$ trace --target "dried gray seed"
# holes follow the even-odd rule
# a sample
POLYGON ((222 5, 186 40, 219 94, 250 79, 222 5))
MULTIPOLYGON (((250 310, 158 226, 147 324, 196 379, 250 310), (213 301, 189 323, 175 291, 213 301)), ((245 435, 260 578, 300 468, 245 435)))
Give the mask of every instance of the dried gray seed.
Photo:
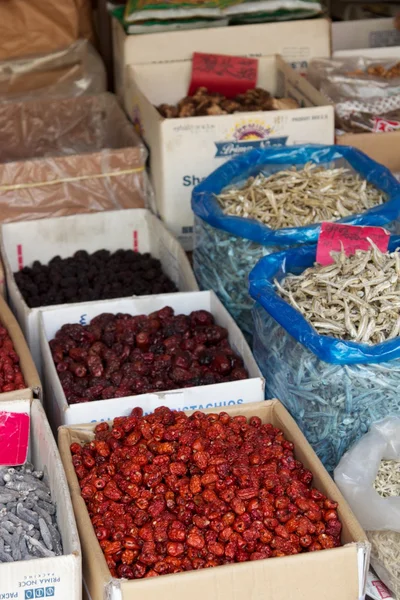
MULTIPOLYGON (((36 511, 39 516, 43 519, 44 519, 47 524, 52 524, 52 519, 51 515, 37 504, 36 505, 36 511)), ((39 522, 40 524, 40 520, 39 518, 39 522)))
POLYGON ((54 552, 50 550, 38 540, 33 537, 27 536, 26 535, 26 540, 44 557, 54 557, 55 553, 54 552))
POLYGON ((37 527, 39 523, 39 519, 38 515, 34 512, 28 509, 24 508, 21 502, 17 504, 17 516, 32 524, 36 527, 37 527))
POLYGON ((38 500, 37 502, 37 506, 41 508, 51 515, 55 515, 56 511, 56 510, 55 506, 51 503, 43 500, 38 500))
POLYGON ((12 556, 4 551, 0 550, 0 563, 10 562, 14 562, 12 556))
POLYGON ((39 518, 39 526, 41 535, 44 543, 49 550, 53 550, 53 547, 52 538, 46 522, 43 518, 39 518))

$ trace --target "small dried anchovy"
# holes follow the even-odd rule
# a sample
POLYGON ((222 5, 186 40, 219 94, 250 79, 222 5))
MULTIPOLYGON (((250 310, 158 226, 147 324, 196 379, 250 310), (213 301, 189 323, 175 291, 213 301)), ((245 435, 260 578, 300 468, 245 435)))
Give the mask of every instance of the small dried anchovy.
POLYGON ((368 431, 372 423, 391 415, 400 414, 400 358, 381 363, 339 365, 324 362, 293 337, 266 312, 259 304, 254 310, 254 338, 253 349, 255 358, 266 380, 266 398, 280 398, 329 472, 333 472, 345 452, 368 431))
POLYGON ((193 254, 193 266, 196 278, 201 290, 213 290, 230 313, 250 343, 253 330, 253 323, 251 311, 254 303, 247 290, 247 281, 249 273, 261 258, 279 249, 278 248, 262 246, 250 240, 233 235, 209 225, 200 218, 195 217, 195 246, 193 254))
POLYGON ((312 224, 341 219, 367 210, 384 203, 387 199, 386 195, 358 175, 353 173, 347 168, 325 168, 310 162, 301 169, 292 168, 279 171, 267 177, 261 173, 254 178, 250 178, 242 188, 235 186, 226 189, 216 197, 224 213, 223 214, 258 220, 274 230, 290 227, 300 227, 312 224))
POLYGON ((28 463, 20 468, 0 468, 0 479, 5 483, 5 487, 0 487, 0 499, 4 499, 4 504, 0 511, 0 563, 24 560, 29 560, 33 558, 50 557, 62 555, 61 537, 58 528, 56 518, 56 508, 51 499, 50 489, 43 477, 43 472, 34 470, 32 464, 28 463))
POLYGON ((373 485, 378 494, 384 498, 395 496, 400 496, 400 461, 392 460, 382 460, 381 462, 373 485))
POLYGON ((396 251, 392 253, 382 253, 371 241, 372 247, 369 251, 358 250, 354 255, 347 257, 344 252, 332 254, 334 264, 326 266, 316 264, 297 276, 289 273, 281 283, 274 279, 278 294, 300 312, 319 334, 366 344, 377 344, 398 337, 400 333, 400 253, 396 251))

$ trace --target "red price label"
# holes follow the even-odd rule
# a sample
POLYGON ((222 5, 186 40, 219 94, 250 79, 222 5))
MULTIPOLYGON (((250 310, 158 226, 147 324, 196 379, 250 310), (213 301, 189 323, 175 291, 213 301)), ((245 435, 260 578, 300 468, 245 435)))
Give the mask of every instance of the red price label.
POLYGON ((331 252, 341 252, 342 246, 347 256, 354 254, 358 250, 368 250, 371 246, 368 239, 372 240, 382 252, 387 252, 390 235, 385 229, 379 227, 363 226, 356 226, 323 222, 321 226, 321 231, 318 239, 316 261, 322 265, 328 265, 334 262, 331 256, 331 252))
POLYGON ((15 413, 4 411, 0 413, 0 465, 13 466, 24 464, 27 458, 29 442, 30 418, 29 414, 23 413, 15 413))
POLYGON ((188 93, 192 96, 199 87, 205 87, 211 93, 219 93, 224 95, 229 98, 245 92, 249 89, 255 88, 257 83, 258 60, 250 58, 214 54, 198 53, 194 53, 192 63, 192 75, 188 93))

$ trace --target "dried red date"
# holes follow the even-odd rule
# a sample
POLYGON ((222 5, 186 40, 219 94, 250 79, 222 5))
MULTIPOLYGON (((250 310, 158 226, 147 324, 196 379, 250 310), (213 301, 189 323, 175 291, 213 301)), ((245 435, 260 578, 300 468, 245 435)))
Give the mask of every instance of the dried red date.
MULTIPOLYGON (((112 428, 103 422, 95 427, 95 439, 82 446, 74 442, 70 448, 82 495, 88 507, 94 528, 112 575, 134 579, 211 567, 234 562, 243 562, 334 548, 340 545, 341 524, 337 512, 337 504, 312 487, 312 474, 295 459, 293 444, 285 440, 281 431, 253 416, 249 422, 242 416, 232 418, 226 413, 204 415, 199 411, 190 416, 162 407, 145 417, 140 409, 134 409, 131 416, 115 419, 112 428)), ((191 316, 190 321, 209 327, 210 313, 199 311, 191 316)), ((168 323, 171 314, 165 309, 158 316, 158 323, 168 323)), ((182 319, 178 328, 185 327, 186 320, 182 319)))
MULTIPOLYGON (((103 314, 93 319, 90 325, 66 324, 58 331, 54 340, 50 341, 51 351, 62 386, 69 404, 94 401, 178 388, 213 384, 247 378, 249 374, 243 366, 243 361, 231 348, 227 339, 227 330, 215 324, 213 316, 205 310, 194 311, 189 315, 175 315, 172 308, 166 307, 148 316, 134 316, 123 314, 103 314)), ((222 429, 215 427, 209 433, 209 438, 218 439, 222 429)), ((259 456, 255 453, 251 459, 252 464, 258 464, 259 456)), ((3 378, 9 386, 15 379, 8 379, 6 373, 3 378)), ((260 426, 256 418, 254 427, 260 426)), ((121 438, 116 430, 114 437, 121 438)), ((14 368, 10 372, 14 378, 14 368)))
POLYGON ((21 370, 19 358, 15 351, 12 341, 5 327, 0 325, 0 393, 5 392, 9 392, 23 389, 27 387, 24 380, 21 370))

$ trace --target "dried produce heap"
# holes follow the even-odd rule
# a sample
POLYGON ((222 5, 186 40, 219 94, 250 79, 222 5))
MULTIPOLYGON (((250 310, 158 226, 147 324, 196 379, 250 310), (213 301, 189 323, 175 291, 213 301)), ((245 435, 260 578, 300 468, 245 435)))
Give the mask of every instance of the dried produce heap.
POLYGON ((368 210, 385 202, 387 196, 374 186, 346 168, 327 169, 310 162, 301 169, 292 168, 279 171, 267 177, 261 173, 254 178, 249 178, 243 187, 229 187, 216 197, 224 214, 258 220, 274 230, 289 227, 300 227, 325 221, 332 221, 368 210))
POLYGON ((358 77, 363 75, 371 77, 380 77, 386 79, 392 79, 400 77, 400 62, 399 62, 388 68, 381 64, 375 64, 368 66, 365 70, 361 69, 357 69, 353 71, 349 71, 346 75, 358 77))
POLYGON ((163 272, 160 261, 154 258, 148 253, 141 254, 132 250, 121 249, 112 253, 107 250, 103 249, 90 254, 84 250, 79 250, 71 257, 63 259, 59 256, 52 258, 46 266, 39 261, 35 261, 31 267, 24 267, 21 271, 14 273, 16 283, 25 301, 30 308, 58 304, 117 298, 135 295, 141 295, 176 292, 176 286, 163 272))
POLYGON ((295 554, 340 546, 341 523, 338 518, 336 503, 311 486, 313 474, 294 458, 294 444, 284 438, 283 432, 269 424, 262 424, 260 417, 230 416, 226 413, 205 414, 198 411, 190 416, 162 407, 144 418, 141 409, 135 408, 130 417, 115 418, 111 429, 107 423, 96 424, 94 440, 83 445, 76 443, 71 444, 72 460, 96 535, 113 576, 135 579, 241 562, 295 554))
MULTIPOLYGON (((390 580, 390 587, 396 598, 400 597, 400 532, 392 530, 367 531, 368 538, 371 543, 371 557, 380 565, 385 569, 386 578, 390 580)), ((395 460, 382 460, 374 483, 374 487, 378 494, 384 498, 400 496, 400 462, 395 460)))
POLYGON ((249 378, 242 359, 230 348, 227 329, 215 324, 212 314, 204 310, 193 311, 190 315, 175 315, 173 308, 166 307, 148 316, 143 315, 135 316, 127 314, 102 314, 94 318, 89 325, 65 324, 50 343, 52 354, 60 380, 69 404, 121 397, 137 394, 238 380, 249 378))
POLYGON ((332 336, 341 339, 370 344, 377 344, 400 336, 400 255, 399 251, 383 254, 374 244, 370 251, 358 251, 353 255, 348 257, 343 253, 332 253, 334 264, 326 266, 316 264, 298 276, 290 274, 280 283, 275 279, 275 283, 278 293, 303 315, 319 334, 332 336))
POLYGON ((24 389, 27 387, 25 383, 23 375, 21 371, 20 360, 18 355, 15 351, 13 343, 6 329, 0 324, 0 393, 24 389))
POLYGON ((197 116, 207 116, 231 114, 238 112, 246 112, 280 110, 286 110, 299 108, 299 104, 294 100, 290 98, 285 98, 279 99, 272 97, 269 92, 260 88, 249 89, 244 93, 237 96, 231 99, 217 93, 208 93, 208 89, 200 86, 192 96, 188 96, 182 99, 176 106, 165 104, 158 105, 157 109, 164 118, 181 118, 197 116))
POLYGON ((52 500, 49 486, 43 479, 43 471, 35 471, 32 463, 25 463, 22 467, 10 468, 0 466, 0 563, 57 556, 62 555, 62 543, 56 519, 56 507, 52 500))

